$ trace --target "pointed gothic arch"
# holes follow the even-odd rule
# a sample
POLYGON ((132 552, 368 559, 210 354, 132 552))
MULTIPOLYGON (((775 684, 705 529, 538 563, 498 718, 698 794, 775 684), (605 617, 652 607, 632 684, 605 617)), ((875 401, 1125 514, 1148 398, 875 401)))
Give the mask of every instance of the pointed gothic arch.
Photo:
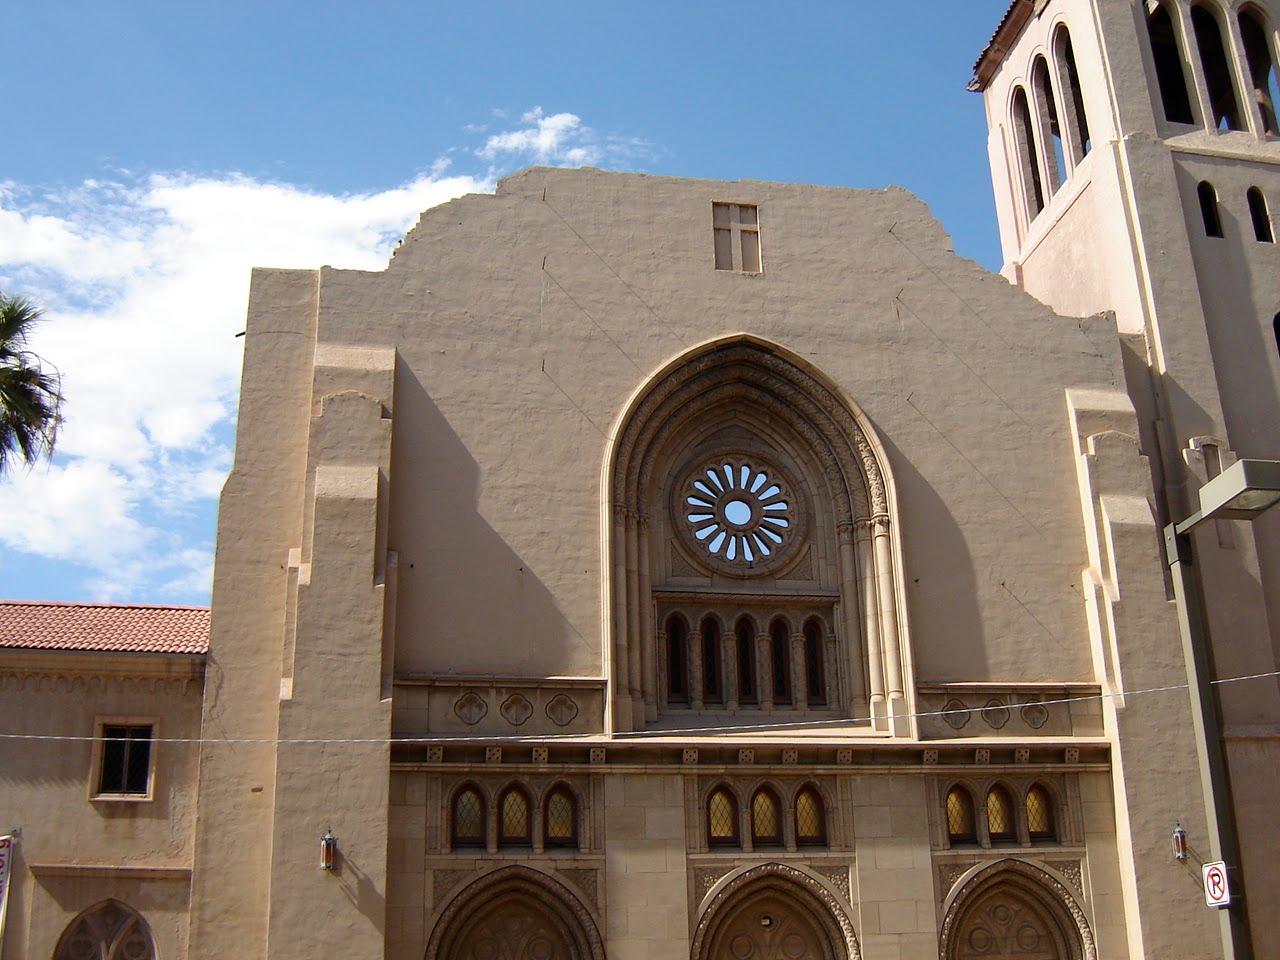
POLYGON ((962 960, 987 955, 1040 960, 1098 960, 1094 937, 1082 908, 1065 885, 1042 868, 1022 860, 1008 859, 976 868, 960 880, 944 902, 945 913, 940 938, 940 960, 962 960))
MULTIPOLYGON (((757 622, 770 622, 778 612, 797 625, 816 612, 833 625, 836 636, 828 686, 834 693, 820 709, 859 719, 872 717, 875 730, 904 733, 909 669, 893 483, 881 445, 867 419, 821 372, 779 345, 747 334, 700 344, 658 370, 635 392, 615 427, 604 469, 610 684, 616 729, 632 729, 653 721, 667 707, 663 631, 670 610, 655 601, 702 577, 736 580, 751 595, 757 622), (685 507, 684 495, 708 464, 736 484, 739 470, 744 491, 756 481, 764 506, 752 506, 752 519, 735 526, 719 507, 685 507), (811 606, 767 606, 779 580, 811 584, 811 606), (702 530, 681 512, 708 511, 702 530)), ((739 644, 734 644, 723 673, 737 685, 739 644)), ((764 685, 767 651, 756 649, 756 682, 764 685)), ((803 635, 796 633, 793 667, 804 670, 803 635)), ((737 623, 741 609, 721 611, 723 624, 737 623)), ((700 672, 699 658, 690 657, 690 670, 700 672)), ((801 701, 786 706, 797 711, 810 707, 801 701)), ((723 699, 737 703, 735 689, 723 699)))
POLYGON ((822 881, 798 868, 774 861, 745 869, 721 881, 711 891, 700 909, 690 951, 691 960, 712 960, 719 957, 776 955, 810 957, 814 960, 861 960, 860 946, 846 907, 822 881))
POLYGON ((426 960, 485 960, 490 957, 554 957, 566 960, 606 960, 604 946, 595 918, 574 892, 553 877, 519 864, 497 869, 464 886, 449 901, 433 925, 424 956, 426 960))
POLYGON ((127 905, 115 899, 107 899, 81 912, 65 929, 53 954, 55 960, 154 960, 156 953, 150 928, 140 913, 127 905))

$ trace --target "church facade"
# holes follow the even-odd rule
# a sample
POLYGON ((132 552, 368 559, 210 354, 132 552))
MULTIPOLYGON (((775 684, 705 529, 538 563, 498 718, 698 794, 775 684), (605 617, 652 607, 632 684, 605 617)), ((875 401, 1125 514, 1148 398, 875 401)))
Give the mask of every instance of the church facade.
MULTIPOLYGON (((0 774, 17 836, 2 960, 249 956, 298 957, 826 960, 1210 958, 1249 948, 1205 902, 1199 868, 1216 820, 1192 736, 1197 724, 1161 528, 1189 513, 1195 489, 1238 457, 1278 457, 1280 295, 1266 203, 1280 197, 1273 107, 1277 11, 1264 4, 1016 0, 978 63, 973 85, 986 99, 1006 277, 958 257, 925 206, 908 193, 536 168, 424 213, 383 272, 258 269, 252 280, 235 462, 221 499, 212 612, 0 603, 0 687, 23 699, 19 734, 77 736, 56 749, 21 740, 0 774), (1238 98, 1233 129, 1218 78, 1224 69, 1238 98), (1179 68, 1191 120, 1169 93, 1179 68), (1206 14, 1226 39, 1214 54, 1206 14), (1174 858, 1175 828, 1192 854, 1174 858)), ((1218 522, 1195 536, 1219 678, 1273 673, 1280 642, 1280 517, 1218 522)), ((1222 726, 1254 943, 1276 934, 1267 816, 1280 770, 1280 714, 1274 675, 1222 694, 1222 726)))

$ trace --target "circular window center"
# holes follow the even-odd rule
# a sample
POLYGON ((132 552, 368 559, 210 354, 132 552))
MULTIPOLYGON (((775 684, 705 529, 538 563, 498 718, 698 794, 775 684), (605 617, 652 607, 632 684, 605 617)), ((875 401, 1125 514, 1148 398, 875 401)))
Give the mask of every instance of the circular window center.
POLYGON ((744 527, 750 524, 752 517, 751 507, 745 501, 735 499, 727 502, 724 506, 724 515, 729 522, 737 526, 744 527))
POLYGON ((791 542, 794 518, 793 506, 781 479, 773 469, 749 460, 732 457, 703 464, 692 472, 682 489, 680 508, 683 514, 690 543, 706 553, 707 558, 738 570, 750 570, 779 559, 791 542))

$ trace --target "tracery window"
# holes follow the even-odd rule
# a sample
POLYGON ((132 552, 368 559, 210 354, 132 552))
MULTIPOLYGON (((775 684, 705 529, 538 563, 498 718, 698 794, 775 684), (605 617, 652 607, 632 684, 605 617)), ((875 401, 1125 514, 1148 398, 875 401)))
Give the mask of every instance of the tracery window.
POLYGON ((1040 784, 1033 784, 1027 792, 1025 806, 1028 835, 1032 841, 1056 839, 1056 831, 1053 804, 1048 791, 1040 784))
POLYGON ((825 810, 820 795, 812 786, 802 787, 795 797, 795 833, 797 845, 822 845, 827 843, 825 810))
POLYGON ((754 846, 776 845, 782 843, 781 819, 778 798, 768 787, 760 787, 752 797, 751 808, 752 842, 754 846))
POLYGON ((459 790, 454 797, 451 820, 452 844, 455 848, 466 847, 484 847, 486 840, 486 811, 484 797, 477 788, 468 785, 459 790))
POLYGON ((546 799, 543 824, 544 844, 549 847, 577 847, 577 807, 573 793, 563 786, 557 786, 551 790, 546 799))
POLYGON ((530 805, 528 796, 521 787, 513 785, 501 795, 498 805, 498 837, 500 845, 509 846, 524 846, 531 842, 531 828, 530 805))
POLYGON ((1003 787, 996 785, 988 790, 986 801, 987 824, 989 837, 992 843, 1005 843, 1017 841, 1017 826, 1012 803, 1009 794, 1003 787))
POLYGON ((737 845, 739 841, 738 810, 736 801, 727 788, 722 787, 713 791, 708 799, 707 810, 707 834, 709 846, 737 845))
POLYGON ((961 786, 957 785, 950 788, 946 796, 945 808, 948 837, 951 843, 972 843, 977 841, 977 827, 973 799, 968 790, 961 786))
POLYGON ((156 955, 150 930, 141 915, 131 908, 115 900, 108 900, 91 908, 72 921, 61 937, 54 953, 54 960, 152 960, 156 955))

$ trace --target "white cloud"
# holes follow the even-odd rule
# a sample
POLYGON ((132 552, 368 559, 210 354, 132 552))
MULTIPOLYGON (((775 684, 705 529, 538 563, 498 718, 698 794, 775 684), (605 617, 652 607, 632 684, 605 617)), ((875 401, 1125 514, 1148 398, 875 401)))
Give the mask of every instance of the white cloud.
POLYGON ((85 599, 206 600, 213 544, 190 541, 190 529, 174 519, 195 517, 201 542, 210 536, 215 498, 230 464, 231 424, 237 392, 243 330, 250 269, 256 265, 313 268, 321 264, 374 271, 384 268, 391 250, 423 210, 467 192, 492 190, 491 177, 446 176, 443 162, 402 187, 374 193, 338 196, 237 176, 158 175, 143 179, 91 180, 59 194, 38 194, 12 183, 0 184, 0 289, 33 296, 47 306, 47 321, 37 329, 32 346, 62 372, 66 417, 54 463, 0 477, 0 543, 7 549, 86 568, 85 599))
POLYGON ((476 151, 479 157, 491 161, 507 156, 543 164, 551 164, 575 166, 599 164, 612 152, 608 145, 601 142, 595 131, 584 125, 579 117, 571 113, 561 113, 545 116, 541 107, 536 107, 522 115, 519 128, 491 135, 483 147, 476 151))

